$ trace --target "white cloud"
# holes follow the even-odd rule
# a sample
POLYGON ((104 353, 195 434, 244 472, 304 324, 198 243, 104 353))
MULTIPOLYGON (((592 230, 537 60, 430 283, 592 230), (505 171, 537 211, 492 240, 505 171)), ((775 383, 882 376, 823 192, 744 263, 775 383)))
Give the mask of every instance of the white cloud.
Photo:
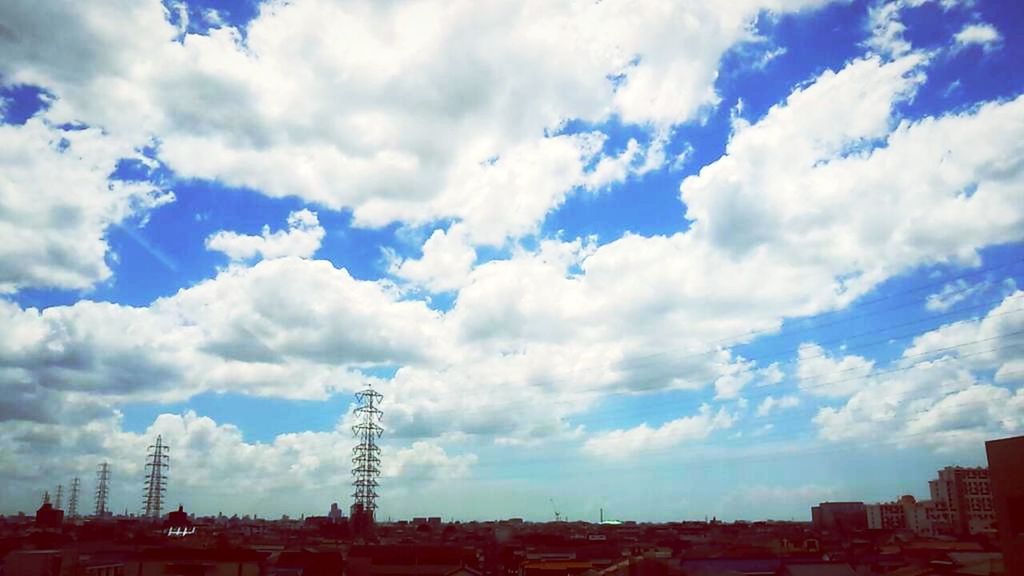
POLYGON ((0 382, 13 391, 0 405, 0 420, 18 418, 51 422, 64 407, 97 403, 106 408, 130 401, 180 401, 207 390, 289 398, 323 399, 333 392, 355 389, 370 379, 356 372, 363 367, 384 364, 414 364, 430 362, 433 355, 444 353, 446 340, 439 316, 422 303, 399 301, 397 292, 385 283, 359 281, 326 262, 281 258, 262 262, 250 268, 230 268, 216 277, 142 308, 84 301, 68 306, 23 310, 8 302, 0 306, 0 331, 8 344, 0 345, 0 382), (425 348, 422 342, 434 342, 434 349, 425 348))
POLYGON ((870 36, 865 43, 868 47, 877 53, 889 57, 900 57, 909 53, 912 49, 912 45, 903 37, 907 27, 900 19, 900 12, 907 6, 907 2, 897 1, 890 2, 879 2, 870 7, 867 20, 870 36))
POLYGON ((832 357, 819 345, 812 343, 804 343, 799 346, 797 372, 801 390, 813 395, 838 397, 851 395, 858 391, 864 384, 862 379, 874 371, 874 362, 861 356, 847 355, 837 359, 832 357))
POLYGON ((762 385, 774 385, 779 383, 784 379, 785 375, 783 371, 779 368, 778 363, 773 363, 759 371, 760 380, 762 385))
POLYGON ((1023 182, 1018 159, 1024 157, 1024 127, 1018 120, 1024 107, 1024 98, 987 104, 971 112, 892 125, 891 105, 912 95, 922 77, 915 67, 921 60, 912 54, 887 64, 874 59, 854 61, 838 73, 825 73, 812 84, 791 94, 786 104, 774 107, 761 121, 734 134, 724 156, 682 182, 681 191, 695 237, 737 257, 778 258, 777 266, 806 265, 825 275, 842 301, 861 293, 882 279, 914 265, 951 261, 976 265, 978 248, 1024 237, 1024 214, 1016 194, 1023 182))
POLYGON ((748 26, 761 11, 787 12, 818 4, 818 0, 765 0, 728 3, 608 2, 563 5, 543 1, 486 3, 408 2, 339 4, 322 0, 266 4, 241 34, 207 10, 205 19, 216 26, 205 35, 180 33, 159 1, 107 0, 57 7, 21 0, 0 7, 0 20, 17 33, 0 36, 5 56, 0 72, 11 81, 43 85, 59 98, 46 116, 54 122, 81 121, 141 144, 158 137, 160 157, 178 174, 252 188, 270 196, 296 196, 332 209, 352 208, 358 225, 378 226, 394 220, 417 224, 450 218, 463 219, 474 243, 502 243, 505 237, 532 233, 540 219, 577 187, 597 188, 662 165, 665 129, 694 118, 701 108, 717 101, 714 86, 721 54, 749 35, 748 26), (649 143, 634 143, 619 155, 602 153, 602 136, 556 134, 572 119, 598 124, 614 116, 642 128, 649 143), (64 30, 58 42, 37 42, 53 29, 64 30), (336 38, 345 37, 346 50, 337 50, 336 38))
POLYGON ((60 130, 34 117, 23 125, 0 125, 0 235, 4 240, 0 245, 0 293, 15 291, 25 287, 50 287, 83 291, 112 276, 107 260, 113 257, 107 239, 107 229, 113 225, 136 226, 127 221, 175 198, 149 183, 107 180, 121 158, 141 158, 133 148, 97 129, 60 130))
POLYGON ((943 286, 939 292, 929 295, 926 299, 925 308, 931 311, 943 312, 947 311, 958 303, 965 300, 978 293, 983 291, 989 287, 989 282, 983 282, 972 285, 968 284, 965 280, 961 279, 954 282, 949 283, 943 286))
MULTIPOLYGON (((857 389, 843 406, 822 408, 814 418, 822 437, 829 440, 879 441, 899 445, 924 445, 939 450, 951 451, 978 444, 995 436, 1016 433, 1024 428, 1024 390, 997 386, 978 375, 994 368, 1010 371, 1019 361, 1021 320, 1006 311, 1016 309, 1024 293, 1018 292, 1008 297, 982 320, 957 322, 917 337, 904 352, 904 358, 891 369, 871 372, 859 381, 857 389)), ((994 382, 1012 384, 1009 379, 997 377, 994 382)))
MULTIPOLYGON (((892 105, 912 93, 919 80, 912 56, 890 63, 861 59, 803 86, 761 120, 735 132, 724 156, 681 185, 693 224, 688 232, 650 238, 631 234, 598 247, 592 240, 543 241, 537 251, 516 250, 510 259, 484 262, 460 278, 465 265, 442 266, 449 241, 475 234, 467 220, 455 223, 406 272, 426 283, 462 284, 451 312, 431 312, 423 303, 403 300, 400 290, 386 282, 360 282, 325 262, 283 258, 223 271, 218 277, 142 308, 82 304, 39 312, 14 310, 11 316, 44 327, 23 357, 31 359, 9 376, 28 399, 57 393, 73 384, 111 404, 131 399, 180 399, 205 390, 315 399, 358 386, 364 367, 399 367, 394 379, 380 384, 395 402, 389 413, 393 433, 405 437, 436 437, 448 430, 520 443, 546 435, 572 436, 580 432, 568 422, 606 393, 699 389, 714 384, 721 399, 737 396, 758 367, 728 351, 730 345, 780 328, 783 319, 840 307, 893 274, 930 261, 973 261, 977 247, 1021 237, 1022 211, 1013 198, 1017 183, 1010 152, 1023 141, 1013 120, 1023 100, 988 105, 966 113, 893 126, 892 105), (558 408, 526 419, 506 409, 510 405, 528 406, 544 397, 558 408), (133 374, 153 372, 144 391, 133 374), (101 363, 78 362, 78 358, 103 358, 101 363)), ((871 371, 869 361, 855 357, 835 359, 805 351, 803 376, 827 376, 835 370, 871 371)), ((551 137, 547 144, 574 156, 574 146, 551 137)), ((850 395, 855 388, 820 386, 814 391, 850 395)), ((768 367, 760 377, 776 382, 780 374, 768 367)), ((521 209, 543 215, 543 203, 521 209)), ((535 216, 516 221, 527 230, 535 216)))
POLYGON ((422 256, 418 259, 406 259, 400 262, 392 262, 390 272, 395 276, 422 286, 433 292, 441 292, 458 290, 464 285, 476 260, 476 250, 468 243, 464 227, 460 225, 453 225, 448 230, 436 229, 422 246, 422 256))
POLYGON ((754 363, 750 362, 744 362, 740 357, 736 363, 732 364, 728 369, 726 373, 718 377, 714 383, 717 400, 736 398, 745 386, 755 379, 755 374, 753 370, 754 363))
POLYGON ((954 37, 957 49, 964 49, 973 45, 979 45, 986 53, 998 48, 1002 41, 1002 37, 998 30, 992 25, 987 23, 976 23, 965 25, 954 37))
POLYGON ((271 233, 269 227, 265 225, 259 236, 245 235, 227 231, 219 231, 207 238, 206 243, 207 249, 225 253, 232 260, 238 261, 256 258, 269 259, 291 256, 309 258, 319 249, 325 232, 320 225, 316 213, 304 209, 291 213, 287 219, 288 229, 271 233))
POLYGON ((435 444, 423 441, 415 441, 407 448, 399 449, 385 455, 382 473, 383 478, 401 477, 415 479, 442 479, 449 480, 466 476, 477 459, 474 454, 467 454, 456 456, 449 456, 443 448, 435 444))
POLYGON ((1024 340, 1024 292, 1018 290, 1006 296, 1000 304, 991 310, 981 319, 955 322, 916 337, 904 352, 905 363, 911 363, 923 358, 955 357, 973 370, 1000 369, 1006 364, 1019 358, 1024 340))
POLYGON ((774 411, 779 411, 798 406, 800 402, 798 397, 794 395, 781 396, 777 399, 769 395, 763 399, 756 411, 756 415, 760 417, 766 416, 770 414, 774 411))
POLYGON ((707 438, 713 431, 730 428, 735 421, 735 416, 721 408, 716 412, 709 405, 703 404, 696 415, 674 419, 654 429, 645 423, 633 428, 613 430, 595 435, 586 441, 583 446, 584 452, 594 456, 617 459, 633 457, 644 452, 664 450, 685 442, 707 438))

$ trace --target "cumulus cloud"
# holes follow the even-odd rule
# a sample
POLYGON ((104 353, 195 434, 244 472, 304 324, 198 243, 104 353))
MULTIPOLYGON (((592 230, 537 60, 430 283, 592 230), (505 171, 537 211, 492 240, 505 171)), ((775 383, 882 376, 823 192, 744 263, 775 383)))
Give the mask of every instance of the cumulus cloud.
MULTIPOLYGON (((794 92, 784 105, 775 106, 756 124, 739 129, 728 144, 725 155, 682 182, 681 191, 694 239, 737 257, 745 257, 748 269, 756 260, 773 259, 775 268, 806 265, 805 283, 824 279, 839 302, 846 302, 901 269, 934 262, 978 263, 977 249, 990 244, 1013 241, 1024 235, 1024 215, 1016 198, 1024 173, 1020 168, 1022 126, 1019 120, 1024 98, 987 104, 969 112, 894 124, 890 107, 913 94, 921 79, 918 56, 910 55, 887 63, 871 58, 853 62, 837 73, 826 72, 813 83, 794 92)), ((820 295, 830 291, 823 287, 808 292, 820 295)))
POLYGON ((887 441, 900 445, 925 445, 941 450, 954 450, 982 442, 985 438, 1019 432, 1023 426, 1024 390, 995 385, 982 376, 987 370, 1011 368, 1019 359, 1021 321, 1006 313, 1008 309, 1017 310, 1024 293, 1019 292, 1010 296, 983 319, 953 323, 917 337, 904 352, 903 359, 887 370, 871 370, 858 382, 858 386, 843 406, 822 408, 814 418, 822 437, 832 441, 849 440, 887 441))
POLYGON ((388 478, 399 477, 417 479, 452 479, 466 476, 477 459, 475 454, 467 454, 451 457, 441 446, 423 441, 415 441, 407 448, 402 448, 387 454, 382 472, 383 477, 388 478))
POLYGON ((668 449, 685 442, 707 438, 713 431, 730 428, 735 421, 735 416, 720 407, 717 412, 708 404, 703 404, 696 415, 675 419, 657 427, 650 427, 645 423, 633 428, 613 430, 594 435, 584 443, 583 450, 590 455, 607 458, 627 458, 640 453, 668 449))
POLYGON ((814 343, 803 343, 798 349, 797 374, 800 380, 800 389, 813 395, 826 396, 847 396, 856 392, 863 384, 862 379, 874 371, 874 361, 855 355, 848 355, 837 358, 829 354, 820 346, 814 343))
POLYGON ((779 411, 798 406, 800 402, 798 397, 794 395, 781 396, 777 399, 769 395, 762 400, 756 411, 756 415, 760 417, 766 416, 770 414, 774 411, 779 411))
POLYGON ((270 259, 291 256, 306 258, 312 257, 319 248, 325 232, 319 223, 316 213, 304 209, 291 213, 287 219, 288 229, 271 233, 269 227, 265 225, 259 236, 240 234, 228 231, 219 231, 206 239, 206 249, 222 252, 232 260, 247 260, 255 258, 270 259))
POLYGON ((901 11, 906 8, 907 3, 899 1, 879 2, 870 7, 867 21, 870 35, 865 44, 877 53, 891 57, 897 57, 904 56, 912 50, 912 45, 904 37, 906 26, 901 19, 901 11))
POLYGON ((85 301, 68 306, 24 310, 6 301, 0 307, 4 345, 0 345, 1 377, 17 396, 0 409, 0 418, 47 420, 43 412, 35 413, 33 406, 54 408, 52 394, 58 394, 67 404, 79 405, 84 398, 110 406, 129 401, 179 401, 205 391, 223 391, 289 398, 324 398, 337 390, 352 390, 370 379, 358 373, 359 368, 381 364, 429 362, 432 354, 422 342, 443 345, 439 317, 420 302, 403 302, 386 283, 358 281, 326 262, 283 258, 261 262, 251 268, 232 268, 213 278, 143 308, 85 301))
POLYGON ((748 25, 762 10, 791 11, 818 4, 817 0, 769 0, 732 3, 616 2, 564 5, 546 2, 458 3, 336 3, 320 0, 265 4, 243 32, 207 15, 216 26, 204 34, 182 33, 158 0, 133 3, 109 0, 53 8, 27 1, 5 2, 0 16, 15 33, 0 38, 5 56, 0 72, 11 81, 43 85, 59 99, 47 115, 55 122, 80 121, 139 142, 158 136, 160 157, 181 176, 211 179, 275 196, 293 196, 334 209, 353 208, 357 224, 376 226, 392 221, 427 223, 443 218, 463 218, 474 242, 493 243, 534 230, 538 221, 576 187, 595 189, 662 165, 665 128, 693 119, 702 107, 717 102, 714 86, 721 54, 749 35, 748 25), (646 132, 620 153, 603 152, 604 134, 560 134, 570 119, 599 124, 613 116, 646 132), (40 42, 55 26, 65 31, 58 42, 40 42), (334 49, 337 37, 346 37, 346 51, 334 49))
POLYGON ((975 45, 980 46, 986 53, 995 49, 1002 43, 1002 37, 998 30, 992 25, 987 23, 972 23, 964 26, 954 37, 957 49, 963 49, 975 45))
POLYGON ((983 318, 955 322, 916 337, 903 353, 906 364, 922 358, 954 357, 973 370, 1003 370, 1006 365, 1019 358, 1024 341, 1024 291, 1017 290, 1005 297, 1001 303, 992 309, 983 318))
POLYGON ((439 229, 435 230, 422 246, 422 256, 418 259, 406 259, 399 262, 392 262, 390 270, 395 276, 424 287, 433 292, 441 292, 457 290, 465 283, 476 260, 476 251, 467 241, 465 229, 462 225, 454 225, 447 230, 439 229))
POLYGON ((13 292, 26 287, 50 287, 64 289, 84 290, 112 276, 108 261, 112 256, 107 239, 107 229, 115 225, 136 226, 126 221, 173 200, 174 196, 147 182, 132 182, 108 179, 121 158, 142 158, 131 146, 96 129, 62 130, 33 117, 23 125, 0 125, 0 235, 5 239, 0 246, 0 293, 13 292))

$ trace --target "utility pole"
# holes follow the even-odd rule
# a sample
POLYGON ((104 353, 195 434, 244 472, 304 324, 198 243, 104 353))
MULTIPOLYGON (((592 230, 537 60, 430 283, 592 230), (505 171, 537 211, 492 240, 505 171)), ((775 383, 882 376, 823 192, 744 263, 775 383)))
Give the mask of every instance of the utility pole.
POLYGON ((144 483, 145 496, 143 516, 156 519, 161 517, 163 496, 166 491, 166 475, 165 471, 169 466, 169 447, 163 444, 161 435, 158 435, 155 444, 149 446, 146 466, 147 474, 144 483))
POLYGON ((376 489, 379 485, 377 479, 380 474, 380 448, 375 441, 382 436, 383 430, 380 424, 383 412, 377 407, 384 397, 371 386, 355 394, 358 405, 355 411, 358 422, 351 428, 359 443, 353 448, 352 469, 354 492, 353 513, 362 513, 368 524, 373 524, 377 496, 376 489))
POLYGON ((80 480, 77 476, 73 478, 71 485, 67 512, 69 518, 74 518, 78 516, 78 506, 80 487, 80 480))
POLYGON ((103 462, 98 466, 97 473, 97 485, 95 495, 95 510, 94 514, 97 518, 106 516, 108 512, 107 503, 109 492, 110 468, 108 462, 103 462))

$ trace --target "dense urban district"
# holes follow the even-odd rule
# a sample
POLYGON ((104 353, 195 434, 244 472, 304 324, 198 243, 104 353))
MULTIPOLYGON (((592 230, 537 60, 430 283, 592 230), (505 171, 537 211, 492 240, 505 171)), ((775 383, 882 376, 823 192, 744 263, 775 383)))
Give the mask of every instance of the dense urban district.
POLYGON ((599 518, 594 522, 528 522, 517 518, 484 522, 443 521, 442 516, 383 522, 375 518, 375 453, 371 425, 355 460, 353 502, 347 514, 334 502, 325 516, 271 519, 232 516, 198 517, 183 508, 162 514, 167 450, 159 437, 150 450, 144 486, 145 503, 140 514, 115 515, 105 508, 107 468, 100 464, 92 515, 80 514, 81 482, 74 482, 65 507, 63 486, 53 496, 46 490, 37 514, 0 517, 0 576, 688 576, 833 576, 1024 575, 1024 436, 986 442, 988 467, 945 467, 929 484, 930 500, 919 501, 907 495, 886 503, 824 502, 810 508, 811 521, 684 521, 656 524, 599 518))

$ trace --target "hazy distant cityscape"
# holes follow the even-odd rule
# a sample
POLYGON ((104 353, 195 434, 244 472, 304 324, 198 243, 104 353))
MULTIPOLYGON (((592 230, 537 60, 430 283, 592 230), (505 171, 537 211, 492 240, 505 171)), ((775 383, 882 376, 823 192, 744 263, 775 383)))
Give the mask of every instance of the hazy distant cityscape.
POLYGON ((465 522, 446 520, 443 515, 384 521, 376 516, 380 470, 383 463, 377 441, 383 433, 380 393, 369 387, 357 394, 351 486, 353 490, 348 514, 334 501, 323 516, 271 519, 237 515, 195 516, 181 507, 163 514, 170 452, 159 435, 148 449, 143 482, 143 503, 140 513, 115 514, 107 508, 109 468, 105 462, 97 467, 93 514, 82 514, 81 479, 73 479, 65 508, 63 485, 58 485, 54 497, 46 490, 35 516, 0 517, 0 552, 4 576, 122 576, 134 574, 236 575, 393 576, 488 576, 783 575, 1012 575, 1024 573, 1024 436, 986 442, 989 467, 945 466, 929 484, 930 499, 920 501, 907 494, 888 502, 822 502, 810 508, 810 521, 721 522, 717 518, 660 523, 605 518, 603 508, 597 521, 564 520, 552 499, 553 520, 528 523, 521 518, 465 522))

